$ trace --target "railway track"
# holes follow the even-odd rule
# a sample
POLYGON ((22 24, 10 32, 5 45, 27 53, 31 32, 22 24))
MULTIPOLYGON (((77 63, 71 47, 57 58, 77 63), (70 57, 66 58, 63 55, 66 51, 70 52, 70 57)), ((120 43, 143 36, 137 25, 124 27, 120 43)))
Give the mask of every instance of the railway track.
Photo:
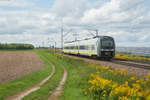
POLYGON ((111 62, 113 63, 125 65, 134 67, 141 68, 145 69, 150 70, 150 64, 148 63, 144 63, 131 61, 127 60, 128 61, 124 60, 118 59, 120 60, 116 59, 113 59, 111 62))
MULTIPOLYGON (((85 59, 86 59, 90 60, 95 61, 105 62, 108 63, 106 62, 111 63, 123 65, 130 66, 137 68, 142 68, 143 69, 150 70, 150 62, 140 62, 127 60, 117 59, 113 59, 109 61, 108 61, 101 59, 91 57, 83 56, 70 55, 68 56, 79 57, 85 59)), ((66 55, 68 55, 67 53, 66 55)))

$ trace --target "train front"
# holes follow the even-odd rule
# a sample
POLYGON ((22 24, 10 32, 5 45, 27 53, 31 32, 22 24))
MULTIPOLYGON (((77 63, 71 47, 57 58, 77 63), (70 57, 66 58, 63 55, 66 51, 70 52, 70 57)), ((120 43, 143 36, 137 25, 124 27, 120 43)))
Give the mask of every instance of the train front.
POLYGON ((104 36, 100 38, 100 44, 99 49, 100 53, 99 51, 100 55, 100 57, 107 58, 105 59, 110 59, 114 57, 115 55, 115 43, 113 38, 108 36, 104 36))

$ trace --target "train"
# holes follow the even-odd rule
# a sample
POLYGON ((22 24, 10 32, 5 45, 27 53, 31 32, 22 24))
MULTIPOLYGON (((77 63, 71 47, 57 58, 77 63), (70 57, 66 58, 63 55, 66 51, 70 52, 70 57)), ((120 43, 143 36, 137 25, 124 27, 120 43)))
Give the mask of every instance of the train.
POLYGON ((88 56, 94 56, 100 58, 108 59, 108 60, 112 59, 115 55, 115 42, 113 37, 107 36, 96 36, 96 37, 84 39, 83 40, 79 40, 67 42, 64 43, 63 50, 64 53, 67 54, 81 55, 88 56))

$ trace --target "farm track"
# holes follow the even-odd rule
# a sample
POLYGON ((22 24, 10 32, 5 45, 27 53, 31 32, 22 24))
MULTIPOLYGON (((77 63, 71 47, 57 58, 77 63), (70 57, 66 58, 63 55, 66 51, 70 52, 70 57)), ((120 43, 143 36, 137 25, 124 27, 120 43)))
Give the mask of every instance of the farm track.
POLYGON ((54 91, 48 100, 59 100, 58 97, 59 96, 61 96, 62 90, 63 85, 64 85, 67 78, 67 72, 65 68, 62 69, 64 69, 64 73, 63 77, 55 91, 54 91))
POLYGON ((143 76, 141 77, 148 75, 146 74, 150 73, 150 65, 149 63, 145 63, 137 62, 129 61, 114 59, 110 61, 100 60, 95 58, 91 58, 83 56, 68 55, 66 53, 66 56, 72 57, 72 58, 84 60, 84 61, 89 62, 95 63, 107 66, 111 68, 125 69, 126 70, 130 73, 132 73, 137 76, 143 76))
POLYGON ((38 84, 34 86, 33 87, 23 91, 13 96, 11 96, 4 100, 20 100, 31 93, 41 88, 41 86, 45 83, 54 75, 55 71, 55 66, 48 61, 48 59, 42 56, 46 61, 47 59, 47 61, 51 66, 52 64, 52 71, 50 75, 43 80, 38 84))

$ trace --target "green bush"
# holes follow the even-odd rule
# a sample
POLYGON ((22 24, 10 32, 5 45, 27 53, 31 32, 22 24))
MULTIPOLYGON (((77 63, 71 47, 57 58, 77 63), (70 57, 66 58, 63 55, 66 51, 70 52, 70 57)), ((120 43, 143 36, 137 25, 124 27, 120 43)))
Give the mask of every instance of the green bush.
POLYGON ((27 44, 13 43, 9 44, 5 43, 7 44, 0 44, 0 48, 1 50, 8 49, 14 49, 18 50, 25 49, 34 49, 34 46, 31 44, 27 44))

